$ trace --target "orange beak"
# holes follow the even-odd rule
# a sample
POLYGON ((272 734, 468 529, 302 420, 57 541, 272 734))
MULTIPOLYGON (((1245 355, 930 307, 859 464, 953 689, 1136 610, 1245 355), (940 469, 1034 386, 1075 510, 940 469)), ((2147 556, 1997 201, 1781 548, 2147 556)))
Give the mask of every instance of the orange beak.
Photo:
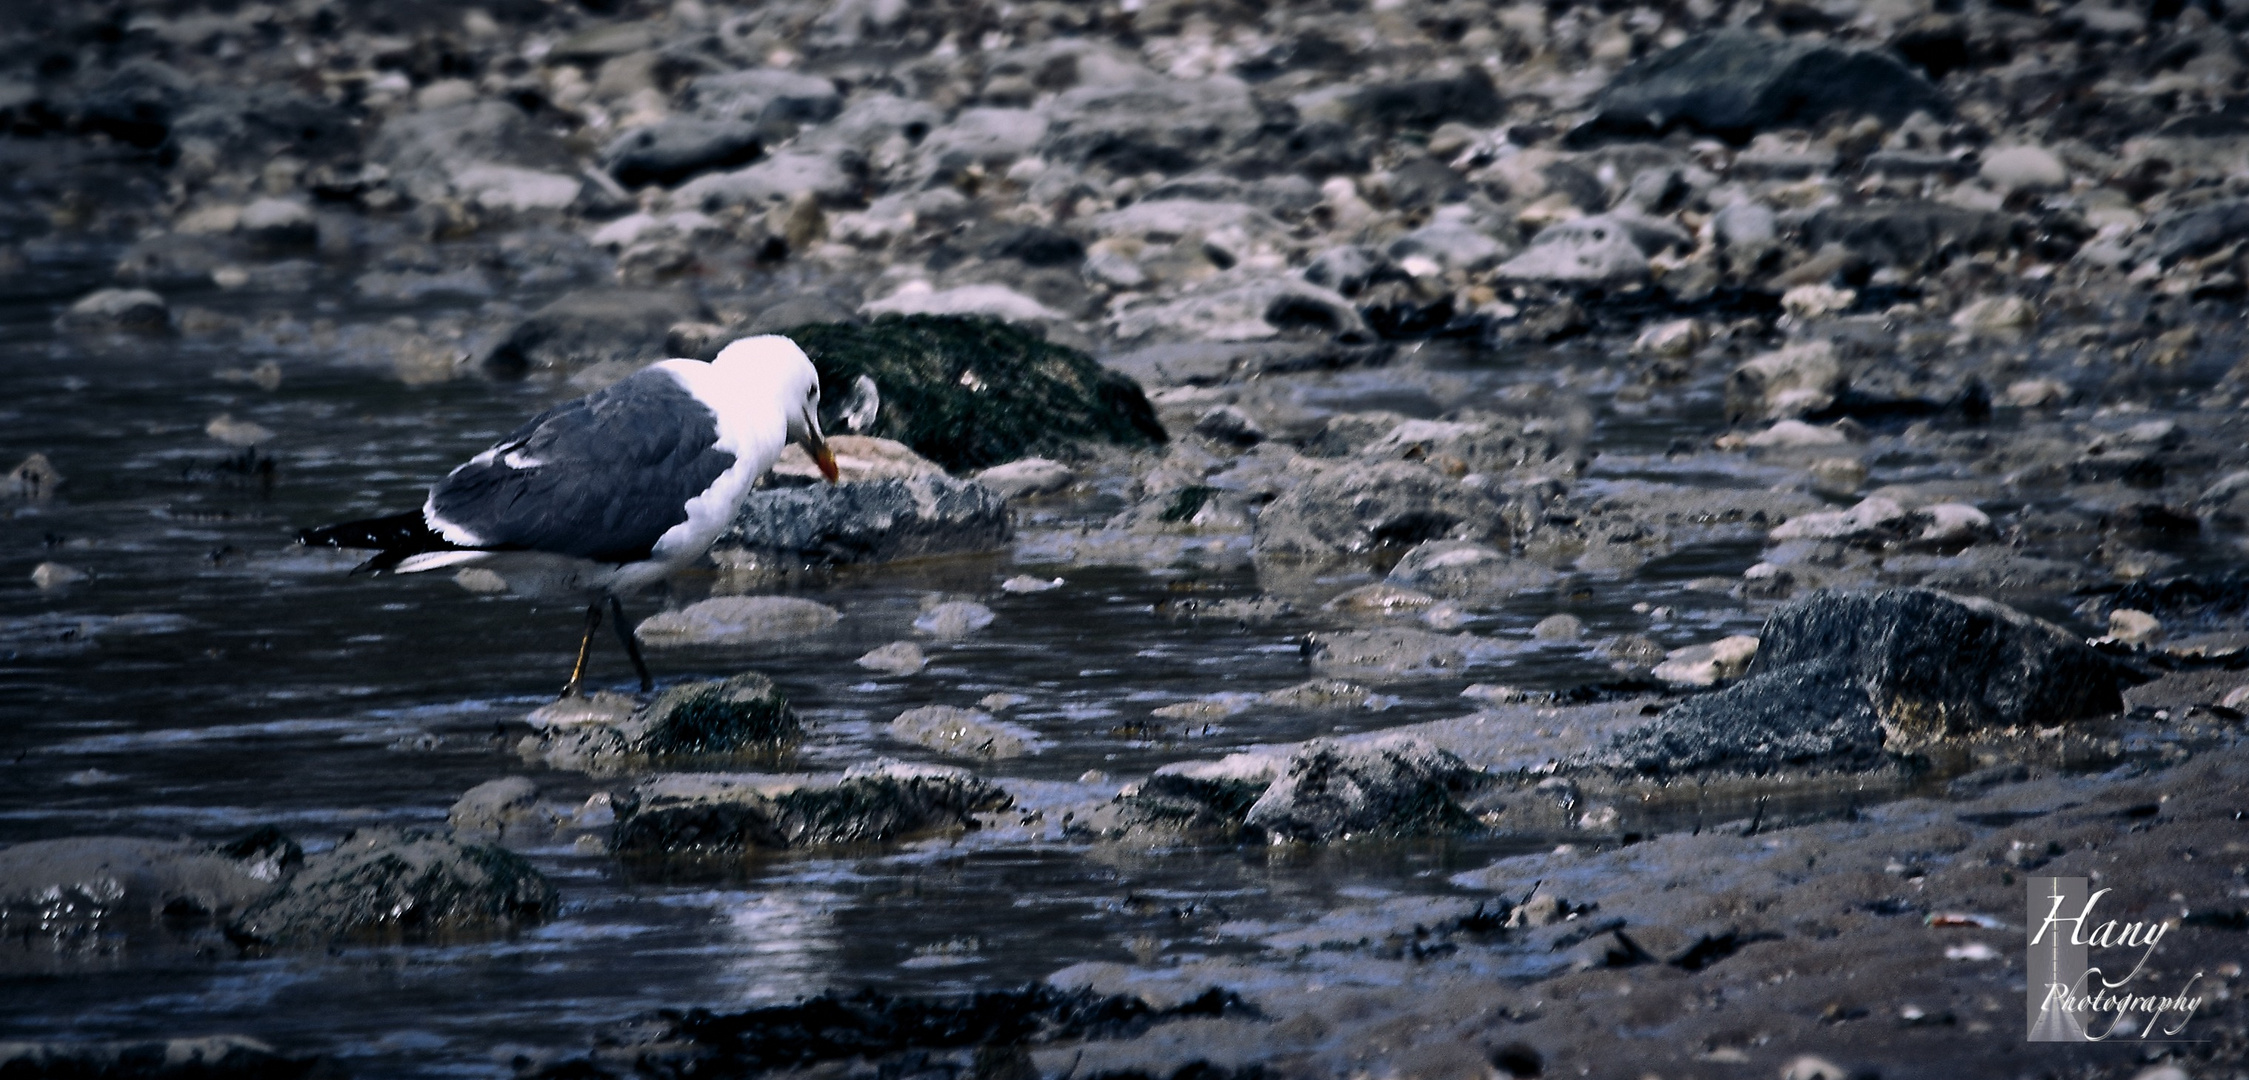
POLYGON ((840 472, 832 451, 818 435, 812 435, 806 439, 806 446, 822 476, 832 485, 840 481, 840 472))

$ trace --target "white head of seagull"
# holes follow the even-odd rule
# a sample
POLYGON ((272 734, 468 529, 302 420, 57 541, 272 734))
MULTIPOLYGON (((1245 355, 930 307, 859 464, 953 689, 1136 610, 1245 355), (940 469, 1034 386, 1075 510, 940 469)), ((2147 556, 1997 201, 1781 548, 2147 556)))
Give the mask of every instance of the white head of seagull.
POLYGON ((487 560, 506 570, 511 587, 536 581, 531 591, 573 590, 594 595, 578 665, 566 692, 576 691, 588 644, 606 600, 647 689, 649 681, 615 597, 661 579, 699 557, 732 525, 753 485, 791 441, 803 444, 831 484, 839 475, 819 428, 819 374, 801 349, 788 338, 770 335, 733 341, 710 363, 684 359, 662 360, 609 387, 545 411, 432 486, 421 511, 306 530, 305 544, 376 550, 362 569, 410 573, 487 560))

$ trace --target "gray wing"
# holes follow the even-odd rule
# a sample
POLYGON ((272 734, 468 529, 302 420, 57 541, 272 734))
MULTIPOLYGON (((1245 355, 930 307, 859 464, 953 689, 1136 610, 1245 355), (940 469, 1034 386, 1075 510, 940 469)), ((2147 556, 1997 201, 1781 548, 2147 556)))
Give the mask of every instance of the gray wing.
POLYGON ((685 504, 708 489, 737 459, 717 446, 717 415, 665 372, 646 369, 610 387, 540 414, 495 447, 456 469, 431 490, 432 509, 446 522, 472 532, 485 548, 551 552, 616 564, 645 559, 663 532, 687 520, 685 504))

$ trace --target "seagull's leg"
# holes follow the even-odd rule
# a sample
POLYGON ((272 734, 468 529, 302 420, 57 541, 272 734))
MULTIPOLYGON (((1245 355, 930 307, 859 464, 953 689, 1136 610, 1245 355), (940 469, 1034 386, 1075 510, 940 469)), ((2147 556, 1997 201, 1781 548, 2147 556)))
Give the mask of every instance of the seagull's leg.
POLYGON ((614 630, 624 647, 639 679, 641 694, 647 694, 653 691, 653 682, 638 645, 632 628, 617 597, 613 594, 608 597, 608 604, 613 620, 614 630))
POLYGON ((585 627, 577 657, 568 681, 559 696, 564 699, 581 695, 580 685, 588 663, 593 635, 601 623, 603 604, 597 599, 587 610, 585 627))

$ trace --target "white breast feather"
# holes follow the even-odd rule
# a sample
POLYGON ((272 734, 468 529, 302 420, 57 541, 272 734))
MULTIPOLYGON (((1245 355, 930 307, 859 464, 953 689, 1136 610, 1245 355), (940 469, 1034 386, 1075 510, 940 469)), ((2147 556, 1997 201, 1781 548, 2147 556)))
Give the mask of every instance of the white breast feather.
POLYGON ((740 388, 723 379, 712 365, 692 360, 668 360, 653 366, 675 377, 689 393, 713 409, 717 416, 717 447, 735 455, 736 461, 702 494, 686 503, 687 520, 667 530, 653 545, 652 561, 661 564, 683 563, 702 554, 731 524, 755 481, 778 458, 787 437, 785 413, 774 405, 746 400, 740 388))

